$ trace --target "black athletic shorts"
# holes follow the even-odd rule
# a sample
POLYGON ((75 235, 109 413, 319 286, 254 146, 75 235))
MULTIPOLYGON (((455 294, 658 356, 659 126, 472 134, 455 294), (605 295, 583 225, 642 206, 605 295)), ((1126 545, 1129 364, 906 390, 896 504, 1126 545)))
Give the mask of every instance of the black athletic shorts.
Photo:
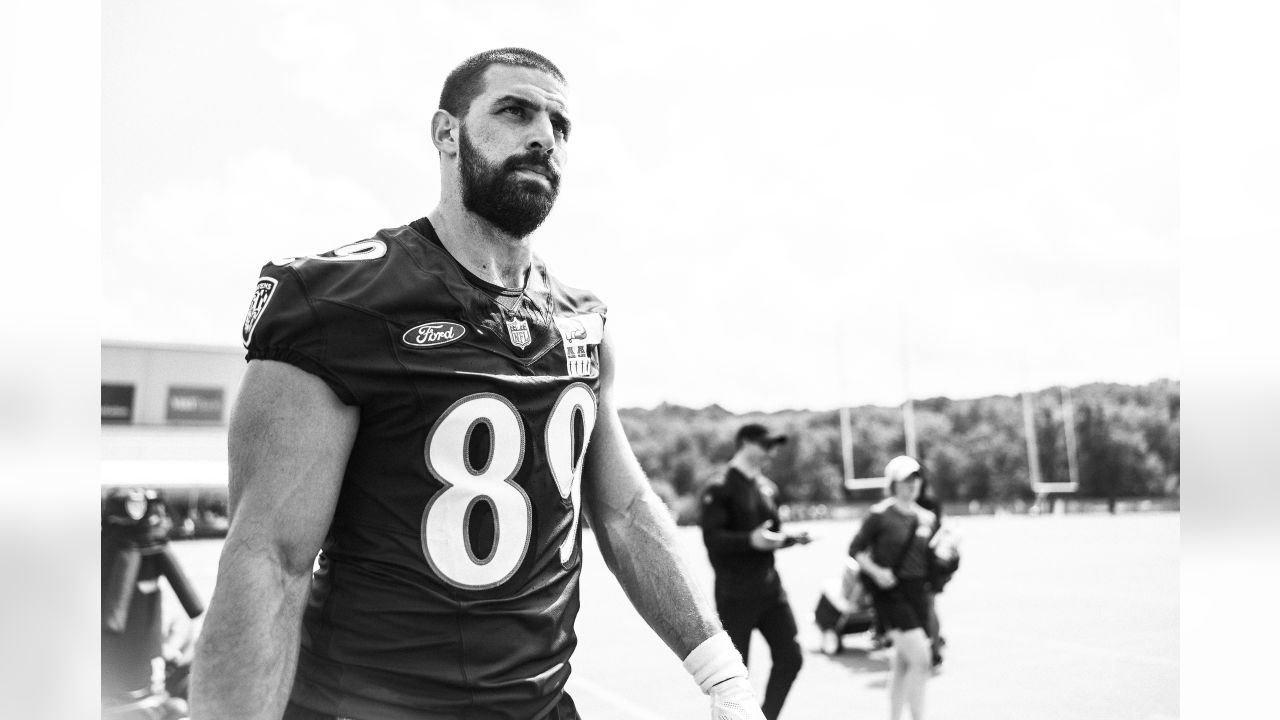
MULTIPOLYGON (((281 720, 359 720, 352 718, 346 718, 318 712, 305 708, 290 702, 287 706, 281 720)), ((559 702, 551 712, 538 720, 581 720, 574 703, 568 693, 563 693, 559 702)))
POLYGON ((876 613, 886 630, 896 630, 927 629, 927 622, 929 615, 929 604, 931 600, 925 578, 917 579, 900 579, 895 586, 887 590, 877 588, 873 596, 876 613))

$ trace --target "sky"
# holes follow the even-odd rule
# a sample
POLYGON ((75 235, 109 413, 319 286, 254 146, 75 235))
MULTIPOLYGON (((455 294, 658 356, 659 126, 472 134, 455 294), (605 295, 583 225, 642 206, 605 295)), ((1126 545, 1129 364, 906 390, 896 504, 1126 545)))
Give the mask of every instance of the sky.
POLYGON ((444 76, 468 54, 514 44, 547 54, 568 77, 574 130, 559 201, 533 243, 554 274, 605 299, 618 356, 617 389, 622 406, 718 404, 736 412, 899 403, 906 397, 975 397, 1099 381, 1137 383, 1179 376, 1178 5, 1150 0, 1026 3, 1018 0, 746 3, 655 0, 621 7, 591 2, 174 2, 143 0, 102 6, 102 207, 100 328, 102 339, 235 346, 259 269, 268 259, 328 250, 427 215, 439 196, 438 163, 426 132, 444 76))

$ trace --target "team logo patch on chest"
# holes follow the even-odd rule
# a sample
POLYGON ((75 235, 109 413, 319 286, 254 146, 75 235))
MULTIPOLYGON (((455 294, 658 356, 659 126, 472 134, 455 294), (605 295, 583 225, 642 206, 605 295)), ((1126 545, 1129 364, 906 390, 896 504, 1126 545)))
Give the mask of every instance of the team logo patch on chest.
POLYGON ((402 341, 410 347, 423 348, 430 348, 444 346, 460 340, 466 333, 466 329, 462 324, 446 321, 435 321, 418 325, 407 330, 402 337, 402 341))
POLYGON ((592 349, 598 347, 603 337, 603 318, 598 313, 587 313, 570 316, 555 316, 555 321, 563 342, 567 366, 567 374, 572 377, 596 377, 599 372, 598 355, 592 349))
POLYGON ((258 281, 253 294, 249 308, 242 327, 242 341, 245 347, 249 345, 253 331, 272 297, 278 283, 276 279, 268 277, 261 277, 258 281))

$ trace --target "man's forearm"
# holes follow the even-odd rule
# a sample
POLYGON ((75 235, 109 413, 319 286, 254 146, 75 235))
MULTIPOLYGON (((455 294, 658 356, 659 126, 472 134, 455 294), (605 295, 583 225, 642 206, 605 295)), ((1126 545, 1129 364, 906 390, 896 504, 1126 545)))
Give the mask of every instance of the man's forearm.
POLYGON ((636 609, 660 638, 682 659, 707 638, 722 630, 716 614, 707 597, 697 586, 688 565, 678 551, 675 526, 660 499, 650 489, 639 492, 625 511, 608 518, 593 518, 596 538, 607 563, 636 609))
POLYGON ((750 554, 759 552, 750 543, 751 532, 747 531, 730 531, 717 528, 710 528, 703 531, 704 542, 709 552, 724 554, 750 554))
POLYGON ((852 557, 858 562, 862 569, 868 572, 882 572, 884 569, 873 561, 870 550, 864 550, 857 553, 852 557))
POLYGON ((301 614, 305 605, 310 573, 289 572, 265 554, 242 550, 224 557, 192 667, 191 720, 221 720, 227 718, 259 718, 277 720, 283 713, 291 688, 297 660, 301 614))

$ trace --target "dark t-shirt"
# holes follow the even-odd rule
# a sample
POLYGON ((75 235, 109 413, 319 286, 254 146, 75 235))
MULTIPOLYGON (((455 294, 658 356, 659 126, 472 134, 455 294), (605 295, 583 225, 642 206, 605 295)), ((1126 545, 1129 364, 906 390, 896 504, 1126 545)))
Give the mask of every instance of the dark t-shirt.
POLYGON ((723 481, 709 486, 703 491, 700 524, 709 559, 715 572, 715 586, 718 597, 748 592, 755 594, 781 587, 774 563, 774 550, 757 550, 749 544, 751 531, 768 521, 770 530, 778 531, 781 525, 775 500, 776 488, 766 477, 751 478, 731 466, 727 471, 723 481))
POLYGON ((580 482, 586 443, 595 424, 605 306, 593 294, 561 285, 536 258, 523 297, 478 280, 451 257, 425 219, 321 255, 287 259, 264 266, 243 330, 248 358, 288 362, 319 377, 347 404, 359 406, 360 424, 303 619, 300 654, 292 701, 316 711, 371 720, 421 717, 520 720, 539 717, 557 702, 570 672, 581 563, 580 482))
POLYGON ((906 579, 923 578, 927 575, 927 562, 928 542, 937 527, 936 515, 916 505, 916 530, 912 537, 913 516, 900 510, 892 499, 887 499, 873 506, 853 539, 849 551, 851 557, 869 548, 874 562, 878 565, 893 569, 902 556, 901 567, 894 573, 897 577, 906 579))

